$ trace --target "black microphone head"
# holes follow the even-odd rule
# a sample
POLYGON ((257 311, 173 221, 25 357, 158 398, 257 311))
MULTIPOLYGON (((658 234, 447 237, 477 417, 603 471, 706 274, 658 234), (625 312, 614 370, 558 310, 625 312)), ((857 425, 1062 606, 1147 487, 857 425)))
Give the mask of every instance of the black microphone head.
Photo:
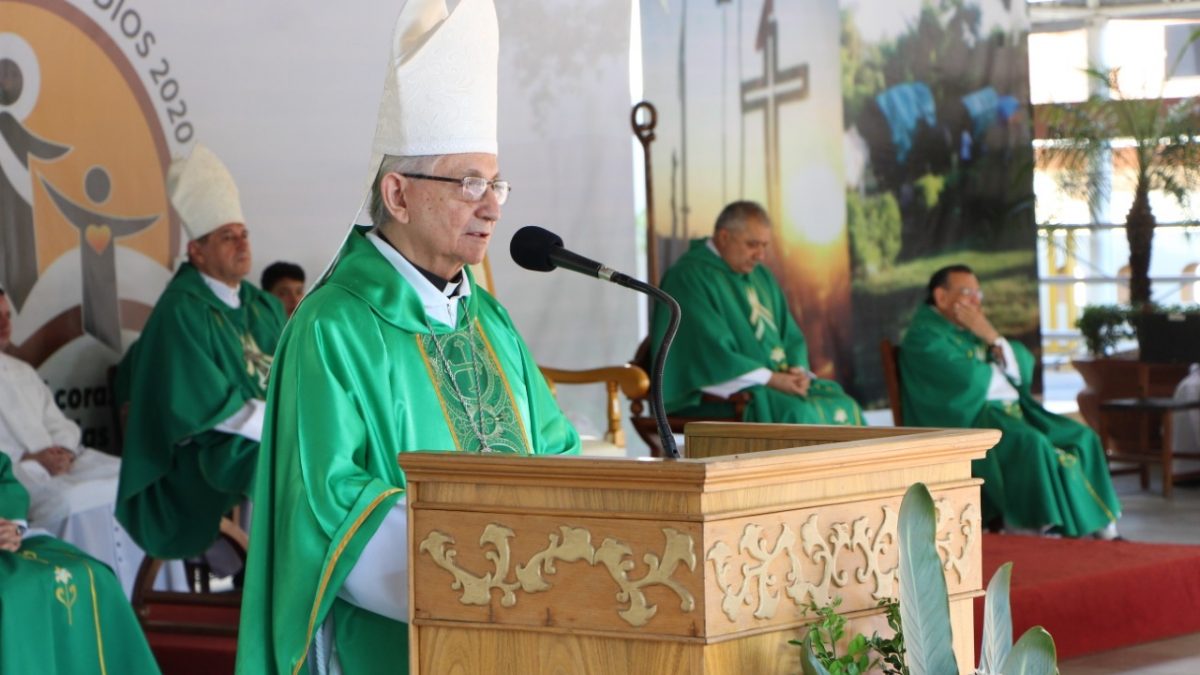
POLYGON ((551 253, 562 248, 563 240, 557 235, 541 227, 531 225, 520 228, 513 236, 510 243, 510 253, 513 260, 522 267, 534 271, 548 272, 555 269, 556 265, 551 259, 551 253))

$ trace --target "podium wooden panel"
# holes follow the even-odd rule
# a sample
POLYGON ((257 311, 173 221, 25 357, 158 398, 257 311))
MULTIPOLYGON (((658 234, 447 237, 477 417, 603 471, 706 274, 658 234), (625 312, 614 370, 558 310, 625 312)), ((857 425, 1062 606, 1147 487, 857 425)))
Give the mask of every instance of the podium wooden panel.
POLYGON ((885 629, 878 601, 898 594, 895 534, 900 501, 909 484, 926 482, 938 506, 938 547, 945 563, 958 661, 964 673, 974 667, 971 599, 982 592, 979 481, 971 477, 970 465, 1000 439, 997 431, 704 423, 688 426, 685 460, 499 456, 402 452, 399 460, 407 475, 410 524, 410 595, 413 617, 410 632, 410 672, 423 675, 458 673, 641 675, 743 673, 791 675, 800 671, 798 648, 786 643, 801 636, 809 603, 839 597, 854 630, 885 629))

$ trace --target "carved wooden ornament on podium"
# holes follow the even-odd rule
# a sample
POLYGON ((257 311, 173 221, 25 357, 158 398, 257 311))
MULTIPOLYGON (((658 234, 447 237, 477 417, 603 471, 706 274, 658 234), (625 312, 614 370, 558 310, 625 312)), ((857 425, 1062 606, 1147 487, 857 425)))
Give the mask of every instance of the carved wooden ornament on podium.
POLYGON ((789 644, 813 618, 806 608, 838 598, 855 631, 887 630, 878 603, 898 594, 896 530, 901 497, 911 483, 925 482, 938 507, 937 547, 944 561, 958 661, 965 672, 973 661, 971 599, 981 592, 979 481, 971 477, 970 465, 1000 439, 996 431, 826 427, 791 425, 693 424, 687 430, 688 459, 678 461, 405 453, 399 458, 408 478, 411 540, 411 673, 586 673, 605 674, 728 673, 800 673, 798 648, 789 644))

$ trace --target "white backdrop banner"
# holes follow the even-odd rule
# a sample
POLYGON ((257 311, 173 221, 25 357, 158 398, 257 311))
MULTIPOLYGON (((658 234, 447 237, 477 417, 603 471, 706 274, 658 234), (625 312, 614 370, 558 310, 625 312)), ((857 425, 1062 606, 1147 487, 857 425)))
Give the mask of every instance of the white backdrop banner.
MULTIPOLYGON (((12 351, 40 367, 67 413, 83 425, 89 445, 110 446, 110 409, 104 374, 135 338, 172 271, 183 243, 178 221, 165 198, 166 165, 201 140, 225 161, 238 183, 255 256, 251 281, 273 260, 292 260, 316 277, 334 253, 361 201, 392 29, 402 3, 373 0, 348 3, 212 0, 202 3, 169 3, 162 0, 0 0, 0 279, 16 310, 12 351)), ((500 1, 500 159, 503 175, 514 184, 491 255, 497 292, 542 364, 583 368, 625 362, 638 340, 638 301, 627 291, 558 271, 553 277, 518 270, 507 256, 508 237, 522 225, 535 223, 559 232, 571 247, 624 270, 637 270, 629 104, 629 3, 604 0, 500 1)), ((599 395, 560 393, 582 429, 603 428, 599 395)))

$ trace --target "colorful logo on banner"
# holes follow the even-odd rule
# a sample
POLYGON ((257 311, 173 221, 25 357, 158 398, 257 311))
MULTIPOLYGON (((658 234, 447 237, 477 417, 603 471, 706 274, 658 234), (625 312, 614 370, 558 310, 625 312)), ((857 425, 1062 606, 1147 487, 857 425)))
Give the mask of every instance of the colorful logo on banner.
POLYGON ((164 175, 171 156, 163 121, 177 144, 191 139, 191 124, 181 129, 162 99, 178 97, 178 82, 152 70, 154 36, 143 30, 141 16, 132 10, 111 7, 114 0, 96 0, 78 7, 62 0, 0 0, 0 205, 0 279, 16 316, 11 352, 38 367, 56 390, 59 406, 86 418, 85 409, 103 407, 108 403, 102 366, 97 373, 95 363, 114 364, 126 347, 123 331, 140 331, 170 271, 179 243, 180 227, 168 204, 164 175), (131 62, 122 45, 146 63, 131 62), (146 84, 164 84, 148 91, 146 84))

